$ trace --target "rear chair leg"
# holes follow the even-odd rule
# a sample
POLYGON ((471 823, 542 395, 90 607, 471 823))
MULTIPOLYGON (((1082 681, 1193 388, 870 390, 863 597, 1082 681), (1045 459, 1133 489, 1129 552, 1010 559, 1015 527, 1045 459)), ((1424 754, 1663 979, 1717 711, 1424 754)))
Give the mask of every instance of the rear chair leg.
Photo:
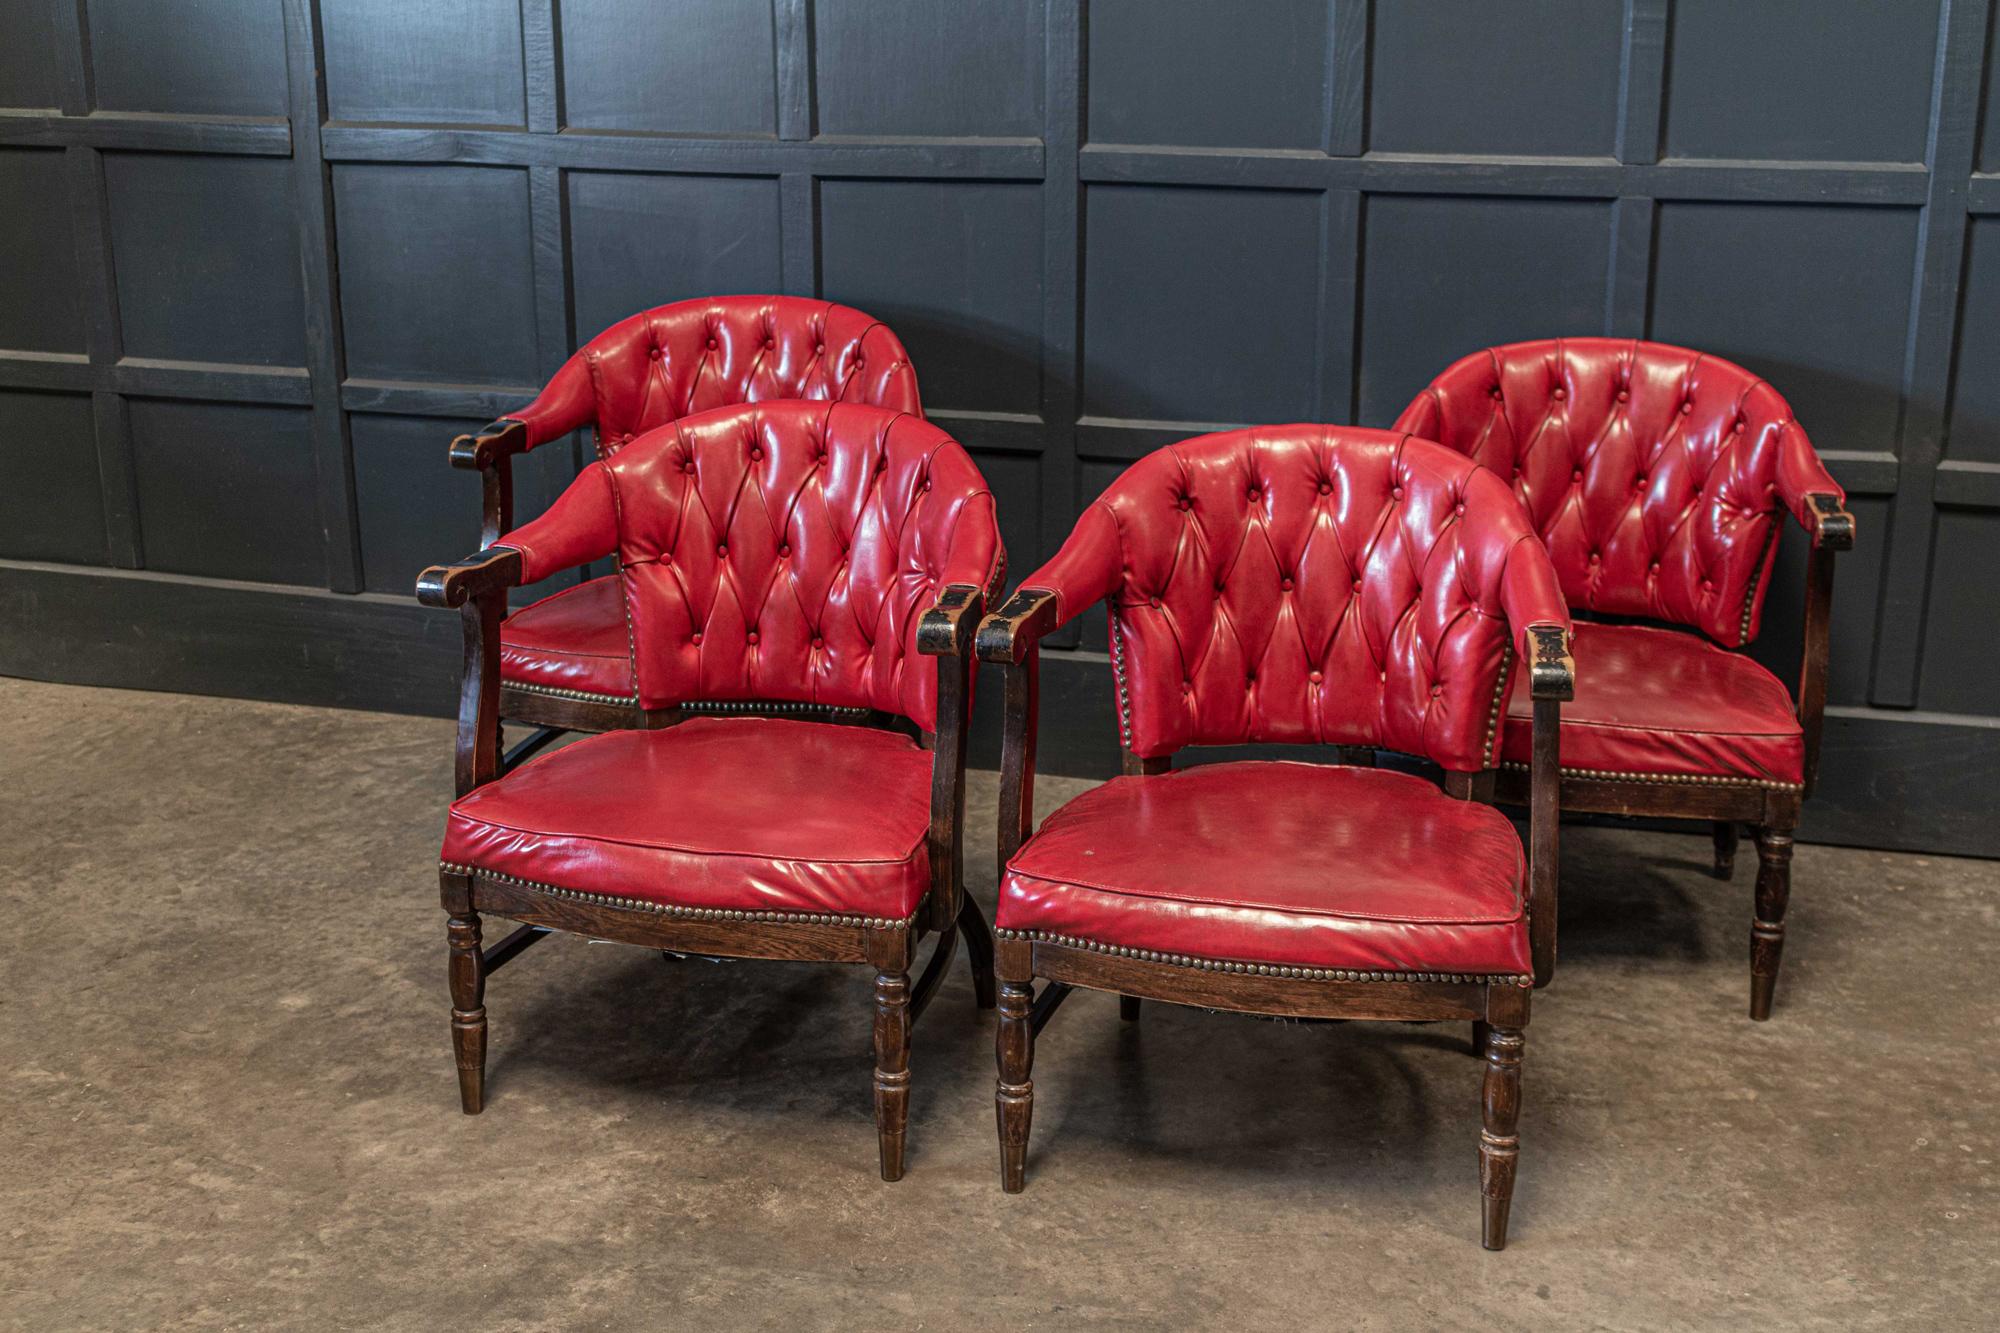
POLYGON ((980 910, 969 894, 962 893, 957 925, 966 947, 972 972, 977 1009, 992 1010, 996 1004, 993 937, 980 910))
POLYGON ((477 913, 471 911, 448 917, 448 974, 452 1005, 451 1026, 463 1112, 471 1116, 482 1111, 487 1022, 483 1001, 484 969, 481 951, 481 922, 477 913))
POLYGON ((1481 1241, 1486 1249, 1497 1251, 1505 1247, 1519 1148, 1518 1125, 1521 1067, 1525 1041, 1522 1029, 1488 1026, 1484 1051, 1486 1066, 1483 1079, 1483 1124, 1480 1145, 1480 1176, 1483 1208, 1481 1241))
POLYGON ((1755 890, 1755 910, 1751 940, 1751 988, 1750 1017, 1758 1022, 1769 1019, 1784 943, 1784 920, 1788 904, 1793 840, 1788 829, 1759 828, 1756 832, 1759 867, 1755 890))
POLYGON ((1141 997, 1122 995, 1119 998, 1121 1019, 1127 1022, 1137 1022, 1141 1012, 1141 997))
POLYGON ((1030 1077, 1034 1037, 1031 1019, 1033 997, 1031 981, 1002 978, 999 987, 999 1019, 995 1043, 999 1072, 996 1087, 996 1120, 1000 1144, 1003 1190, 1012 1194, 1023 1191, 1025 1180, 1025 1159, 1032 1112, 1033 1088, 1030 1077))
POLYGON ((1714 859, 1713 876, 1720 880, 1727 881, 1733 878, 1734 864, 1739 842, 1739 827, 1732 821, 1716 821, 1713 825, 1714 859))
POLYGON ((878 971, 875 989, 874 1043, 875 1047, 874 1100, 880 1152, 880 1170, 883 1181, 897 1181, 903 1176, 910 1074, 908 1070, 910 1043, 909 1005, 910 987, 907 971, 895 972, 878 971))

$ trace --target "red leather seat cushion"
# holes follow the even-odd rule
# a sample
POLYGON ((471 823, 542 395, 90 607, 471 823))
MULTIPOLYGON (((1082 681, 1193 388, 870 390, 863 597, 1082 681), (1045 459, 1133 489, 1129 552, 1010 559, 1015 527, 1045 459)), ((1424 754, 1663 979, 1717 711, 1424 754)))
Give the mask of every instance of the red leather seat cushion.
POLYGON ((914 912, 929 888, 928 834, 932 757, 906 736, 872 728, 765 718, 697 718, 660 730, 611 732, 576 740, 457 800, 450 808, 442 859, 448 863, 584 893, 681 906, 904 919, 914 912))
MULTIPOLYGON (((1666 628, 1577 622, 1571 649, 1577 665, 1575 698, 1561 707, 1561 768, 1605 773, 1723 777, 1792 784, 1803 781, 1803 737, 1786 687, 1753 659, 1721 648, 1695 633, 1666 628)), ((1515 765, 1529 762, 1532 709, 1525 672, 1516 673, 1502 741, 1502 759, 1515 765)))
POLYGON ((1283 762, 1242 762, 1198 767, 1157 776, 1119 778, 1082 795, 1050 816, 1009 862, 996 918, 1001 929, 1081 938, 1098 944, 1218 959, 1335 969, 1522 975, 1532 972, 1523 895, 1524 859, 1518 836, 1507 817, 1488 805, 1453 799, 1422 778, 1383 770, 1283 762))
POLYGON ((516 610, 501 625, 501 673, 503 682, 603 695, 629 702, 634 697, 635 687, 621 581, 616 575, 589 580, 516 610))

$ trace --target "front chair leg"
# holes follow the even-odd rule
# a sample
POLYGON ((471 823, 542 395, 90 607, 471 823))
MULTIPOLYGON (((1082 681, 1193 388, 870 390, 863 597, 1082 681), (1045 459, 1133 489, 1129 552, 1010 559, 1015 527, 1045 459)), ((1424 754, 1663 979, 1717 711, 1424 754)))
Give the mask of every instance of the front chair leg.
POLYGON ((999 1019, 996 1038, 998 1073, 996 1088, 996 1121, 1000 1143, 1003 1191, 1011 1193, 1022 1192, 1025 1181, 1025 1159, 1032 1112, 1033 1086, 1030 1078, 1034 1037, 1031 1019, 1033 1004, 1032 982, 1028 980, 1001 979, 999 987, 999 1019))
POLYGON ((1727 881, 1733 878, 1734 864, 1739 842, 1739 827, 1732 821, 1716 821, 1713 826, 1714 860, 1712 873, 1716 879, 1727 881))
POLYGON ((451 1026, 463 1112, 471 1116, 482 1111, 487 1022, 483 1001, 484 969, 481 947, 481 922, 477 913, 471 910, 448 918, 448 972, 452 1006, 451 1026))
POLYGON ((1480 1146, 1480 1177, 1483 1209, 1482 1242, 1486 1249, 1498 1251, 1505 1247, 1519 1149, 1518 1124, 1521 1070, 1525 1039, 1521 1028, 1487 1026, 1484 1051, 1486 1063, 1482 1087, 1483 1122, 1480 1146))
POLYGON ((910 1025, 909 1020, 910 985, 907 971, 878 971, 875 987, 874 1043, 875 1047, 874 1100, 880 1152, 880 1170, 883 1181, 897 1181, 903 1176, 909 1088, 910 1025))
POLYGON ((962 893, 957 925, 966 947, 973 978, 977 1009, 992 1010, 996 1004, 993 936, 980 910, 969 894, 962 893))
POLYGON ((1759 866, 1755 890, 1755 911, 1751 941, 1751 990, 1750 1017, 1758 1022, 1769 1019, 1784 943, 1784 920, 1788 904, 1793 840, 1788 829, 1761 827, 1756 832, 1759 866))

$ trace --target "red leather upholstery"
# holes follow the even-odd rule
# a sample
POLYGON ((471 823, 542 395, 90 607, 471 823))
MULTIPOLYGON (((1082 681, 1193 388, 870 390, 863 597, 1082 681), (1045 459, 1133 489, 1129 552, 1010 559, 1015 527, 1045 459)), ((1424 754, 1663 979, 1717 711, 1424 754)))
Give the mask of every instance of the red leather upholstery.
POLYGON ((1404 410, 1395 427, 1443 443, 1511 481, 1548 548, 1570 606, 1691 625, 1726 646, 1744 645, 1757 634, 1780 504, 1816 530, 1805 496, 1814 492, 1845 496, 1824 468, 1784 399, 1764 381, 1726 360, 1678 347, 1630 340, 1576 338, 1511 344, 1468 355, 1444 371, 1404 410))
POLYGON ((689 701, 757 699, 880 708, 935 730, 935 673, 915 652, 917 621, 945 584, 967 584, 997 593, 1004 566, 991 495, 970 456, 942 430, 916 416, 860 405, 779 400, 697 414, 647 434, 585 470, 547 513, 499 539, 522 554, 525 582, 578 562, 617 553, 641 706, 651 709, 689 701))
POLYGON ((571 358, 530 405, 509 415, 527 425, 529 448, 585 427, 593 428, 599 457, 607 457, 639 434, 689 414, 724 406, 784 399, 831 400, 872 404, 921 415, 915 375, 907 351, 889 328, 859 310, 819 300, 786 296, 735 296, 678 302, 634 315, 597 335, 571 358))
POLYGON ((1473 771, 1493 765, 1509 642, 1520 650, 1528 626, 1570 624, 1554 569, 1499 477, 1432 443, 1389 432, 1319 424, 1235 430, 1180 442, 1138 461, 1088 508, 1057 555, 1021 584, 1056 594, 1059 622, 1108 597, 1125 746, 1136 755, 1157 757, 1189 744, 1291 741, 1376 745, 1427 757, 1454 771, 1473 771))
POLYGON ((540 600, 512 614, 502 622, 501 677, 511 685, 529 684, 543 689, 629 699, 635 696, 632 656, 626 629, 621 581, 615 576, 595 578, 540 600))
POLYGON ((1524 905, 1522 845, 1507 817, 1488 805, 1451 798, 1423 779, 1387 770, 1289 763, 1249 762, 1196 767, 1159 776, 1121 778, 1083 794, 1049 817, 1007 866, 997 916, 999 928, 1181 956, 1343 970, 1524 976, 1532 971, 1524 905))
MULTIPOLYGON (((1732 778, 1797 786, 1803 781, 1803 734, 1786 687, 1754 660, 1716 646, 1697 635, 1677 629, 1578 622, 1573 630, 1572 655, 1577 664, 1576 693, 1562 708, 1560 748, 1563 771, 1626 775, 1679 775, 1732 778)), ((1512 690, 1503 740, 1503 760, 1525 766, 1529 759, 1532 704, 1523 681, 1512 690)))
MULTIPOLYGON (((916 378, 906 350, 890 329, 861 311, 819 300, 781 296, 738 296, 679 302, 634 315, 596 336, 569 360, 533 402, 510 416, 526 424, 528 448, 588 427, 600 458, 608 457, 639 434, 688 414, 723 406, 780 399, 829 400, 873 404, 921 416, 916 378)), ((632 693, 629 662, 622 674, 601 655, 612 638, 624 639, 623 614, 596 616, 610 601, 601 594, 556 607, 527 607, 503 624, 502 679, 510 685, 598 694, 629 700, 632 693)))
POLYGON ((552 751, 459 799, 450 808, 442 858, 446 864, 575 892, 691 908, 855 916, 901 921, 913 914, 929 888, 928 834, 932 757, 907 737, 876 728, 748 717, 692 719, 658 731, 609 731, 552 751))

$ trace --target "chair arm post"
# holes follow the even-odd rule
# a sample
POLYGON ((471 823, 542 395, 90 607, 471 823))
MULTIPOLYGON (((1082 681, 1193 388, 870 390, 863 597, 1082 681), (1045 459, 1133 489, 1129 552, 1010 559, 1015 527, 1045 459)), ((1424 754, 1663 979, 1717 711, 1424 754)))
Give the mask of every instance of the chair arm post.
POLYGON ((973 631, 983 610, 983 593, 972 585, 952 584, 940 589, 936 600, 918 622, 917 645, 920 653, 937 658, 936 722, 930 828, 928 840, 933 891, 929 912, 932 928, 946 934, 955 928, 962 896, 965 769, 969 715, 973 631))
POLYGON ((455 437, 450 446, 449 456, 452 466, 480 471, 482 480, 482 544, 490 545, 513 526, 512 456, 528 451, 527 426, 520 421, 503 417, 483 427, 477 433, 455 437))
POLYGON ((1559 626, 1533 626, 1527 631, 1531 642, 1530 682, 1533 710, 1531 737, 1530 796, 1529 928, 1535 986, 1545 986, 1552 977, 1556 959, 1556 929, 1559 865, 1560 789, 1560 706, 1574 694, 1574 662, 1568 649, 1569 632, 1559 626))
POLYGON ((1058 598, 1052 591, 1022 588, 981 624, 976 641, 980 658, 1002 664, 1004 680, 1003 750, 998 812, 997 853, 999 874, 1004 877, 1006 864, 1032 831, 1034 775, 1038 737, 1040 640, 1059 624, 1058 598))
POLYGON ((1803 796, 1810 796, 1815 789, 1823 731, 1830 638, 1830 618, 1835 552, 1839 547, 1822 543, 1815 545, 1809 556, 1800 673, 1796 704, 1803 737, 1803 796))
POLYGON ((520 583, 521 555, 510 548, 494 548, 451 565, 426 569, 418 580, 417 599, 426 606, 461 610, 464 652, 455 758, 455 791, 460 797, 499 774, 500 624, 506 613, 508 589, 520 583))

